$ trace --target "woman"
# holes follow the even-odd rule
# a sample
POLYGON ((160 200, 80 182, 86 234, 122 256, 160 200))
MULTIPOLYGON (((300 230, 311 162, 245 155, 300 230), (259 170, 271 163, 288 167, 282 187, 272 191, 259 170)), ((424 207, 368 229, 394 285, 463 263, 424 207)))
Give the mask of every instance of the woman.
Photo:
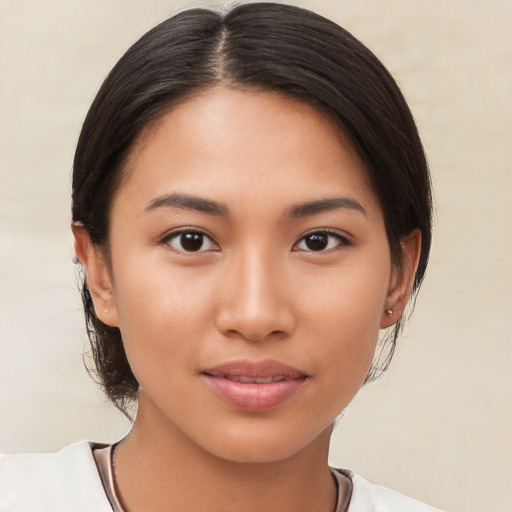
POLYGON ((371 52, 336 24, 300 8, 273 4, 247 4, 221 14, 205 10, 188 10, 153 29, 132 46, 107 77, 86 118, 76 150, 73 179, 73 229, 77 257, 85 270, 83 294, 87 326, 100 382, 111 401, 127 414, 136 401, 137 411, 130 434, 114 446, 80 443, 55 454, 10 456, 3 458, 1 510, 182 510, 205 511, 253 510, 362 511, 425 511, 433 508, 370 483, 350 471, 329 469, 327 457, 333 423, 365 382, 376 377, 389 363, 410 295, 418 290, 424 275, 430 247, 430 182, 424 154, 411 114, 393 79, 371 52), (376 348, 380 330, 388 331, 385 353, 376 348))

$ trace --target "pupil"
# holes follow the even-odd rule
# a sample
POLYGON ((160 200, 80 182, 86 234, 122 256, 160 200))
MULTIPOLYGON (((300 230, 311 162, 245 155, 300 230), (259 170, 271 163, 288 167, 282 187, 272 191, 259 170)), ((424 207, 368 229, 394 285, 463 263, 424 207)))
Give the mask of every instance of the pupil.
POLYGON ((327 247, 328 243, 328 235, 324 234, 320 234, 312 234, 307 236, 306 241, 306 246, 311 250, 315 251, 319 251, 323 250, 327 247))
POLYGON ((187 234, 182 234, 181 239, 181 244, 183 248, 187 251, 194 252, 200 250, 203 244, 203 235, 198 233, 185 233, 187 234))

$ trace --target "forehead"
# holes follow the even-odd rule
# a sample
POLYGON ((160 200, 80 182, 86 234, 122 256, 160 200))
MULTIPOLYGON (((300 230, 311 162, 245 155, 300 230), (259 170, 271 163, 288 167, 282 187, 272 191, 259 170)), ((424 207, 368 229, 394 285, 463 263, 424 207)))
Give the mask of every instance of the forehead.
POLYGON ((124 178, 118 195, 133 201, 149 200, 155 194, 179 192, 193 194, 224 201, 239 199, 246 200, 272 196, 276 201, 308 201, 310 196, 327 197, 346 191, 358 195, 368 210, 379 209, 365 169, 352 145, 337 123, 326 113, 306 103, 273 92, 261 91, 236 90, 224 87, 215 87, 176 105, 167 113, 144 129, 132 149, 127 161, 124 178))

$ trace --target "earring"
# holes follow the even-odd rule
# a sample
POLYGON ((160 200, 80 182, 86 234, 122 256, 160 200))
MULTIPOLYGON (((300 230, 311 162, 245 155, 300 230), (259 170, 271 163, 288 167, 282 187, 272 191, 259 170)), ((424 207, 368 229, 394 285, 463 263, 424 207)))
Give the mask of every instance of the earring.
POLYGON ((109 310, 107 309, 105 309, 103 310, 105 314, 108 314, 109 312, 109 310))
POLYGON ((388 316, 393 316, 393 309, 389 308, 391 309, 386 309, 385 312, 388 316))

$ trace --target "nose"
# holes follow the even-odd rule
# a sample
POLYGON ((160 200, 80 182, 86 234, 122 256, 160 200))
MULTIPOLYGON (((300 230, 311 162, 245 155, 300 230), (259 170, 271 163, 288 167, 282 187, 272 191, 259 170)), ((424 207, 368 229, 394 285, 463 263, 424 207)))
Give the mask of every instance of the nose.
POLYGON ((271 338, 275 339, 288 336, 294 331, 296 322, 292 305, 292 299, 287 290, 286 279, 282 268, 267 255, 246 254, 230 262, 224 276, 219 294, 221 298, 216 320, 218 330, 228 337, 242 338, 251 341, 260 341, 271 338))

